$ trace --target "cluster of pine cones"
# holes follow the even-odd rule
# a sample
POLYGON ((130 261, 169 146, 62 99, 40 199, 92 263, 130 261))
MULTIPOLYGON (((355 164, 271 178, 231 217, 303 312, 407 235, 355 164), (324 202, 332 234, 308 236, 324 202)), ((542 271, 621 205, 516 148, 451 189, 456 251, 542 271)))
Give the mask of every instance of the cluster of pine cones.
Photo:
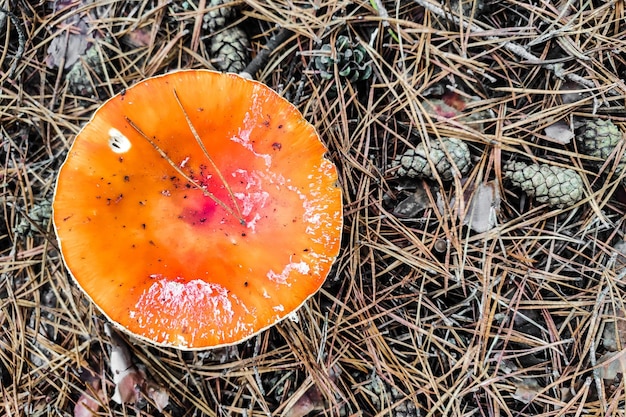
MULTIPOLYGON (((236 4, 234 0, 209 0, 205 6, 210 10, 204 14, 202 28, 212 34, 208 39, 208 44, 213 63, 216 69, 225 72, 238 73, 244 70, 250 59, 249 52, 251 46, 246 32, 236 25, 232 24, 237 15, 236 4)), ((190 7, 186 0, 182 5, 183 9, 190 7)))
MULTIPOLYGON (((579 173, 572 169, 560 166, 543 164, 528 164, 524 162, 510 162, 503 167, 503 175, 513 186, 521 188, 527 195, 534 198, 540 203, 546 203, 550 206, 560 208, 572 206, 584 197, 584 183, 579 173)), ((422 143, 395 158, 392 165, 397 168, 397 175, 418 178, 425 178, 433 180, 437 177, 446 182, 461 174, 468 173, 472 161, 468 146, 461 140, 454 138, 443 138, 438 141, 433 141, 428 145, 422 143)), ((615 124, 610 120, 593 119, 585 121, 578 133, 577 138, 582 152, 593 158, 592 167, 599 170, 623 141, 623 135, 615 124)), ((621 176, 626 166, 626 153, 620 152, 620 157, 613 165, 613 175, 621 176)))

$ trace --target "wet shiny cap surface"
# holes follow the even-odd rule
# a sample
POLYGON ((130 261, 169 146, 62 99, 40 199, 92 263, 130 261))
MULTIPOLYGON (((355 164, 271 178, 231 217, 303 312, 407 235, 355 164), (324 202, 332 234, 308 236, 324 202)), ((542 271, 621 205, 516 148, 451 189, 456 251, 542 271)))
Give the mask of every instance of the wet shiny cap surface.
POLYGON ((126 331, 156 344, 184 349, 200 349, 237 343, 280 321, 301 306, 322 285, 339 251, 342 222, 342 204, 336 169, 324 156, 326 149, 313 128, 292 105, 264 85, 234 75, 202 70, 177 72, 145 80, 106 102, 77 136, 58 177, 54 203, 54 224, 65 263, 75 280, 106 316, 126 331))

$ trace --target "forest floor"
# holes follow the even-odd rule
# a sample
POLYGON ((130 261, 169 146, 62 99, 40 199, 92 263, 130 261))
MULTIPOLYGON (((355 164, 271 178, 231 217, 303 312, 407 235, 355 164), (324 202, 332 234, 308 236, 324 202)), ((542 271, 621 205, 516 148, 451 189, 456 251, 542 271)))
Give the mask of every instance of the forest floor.
POLYGON ((626 335, 625 292, 626 133, 626 12, 623 1, 480 1, 382 0, 172 1, 2 0, 0 18, 0 209, 0 415, 87 416, 90 409, 102 416, 422 416, 624 416, 626 392, 623 376, 626 335), (340 253, 322 289, 297 312, 298 321, 286 320, 239 345, 213 350, 189 352, 154 346, 128 336, 125 342, 104 332, 107 320, 72 280, 60 255, 51 216, 56 177, 75 136, 104 101, 146 78, 175 70, 200 68, 239 72, 245 70, 294 104, 317 130, 338 170, 344 201, 344 227, 340 253), (136 395, 116 403, 111 358, 127 343, 131 367, 141 370, 136 395), (263 50, 270 55, 249 65, 263 50))

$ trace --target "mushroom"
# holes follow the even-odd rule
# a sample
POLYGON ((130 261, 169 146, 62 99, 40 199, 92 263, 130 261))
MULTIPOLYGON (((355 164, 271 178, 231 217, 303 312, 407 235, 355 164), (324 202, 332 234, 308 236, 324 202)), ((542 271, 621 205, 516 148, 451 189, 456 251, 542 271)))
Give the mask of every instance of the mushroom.
POLYGON ((160 345, 188 350, 225 346, 240 342, 288 317, 321 287, 339 251, 342 225, 342 198, 335 165, 323 156, 327 150, 314 129, 295 107, 263 84, 234 75, 204 70, 185 70, 150 78, 111 98, 99 108, 77 136, 58 175, 53 206, 54 225, 64 262, 75 281, 112 322, 136 337, 160 345))

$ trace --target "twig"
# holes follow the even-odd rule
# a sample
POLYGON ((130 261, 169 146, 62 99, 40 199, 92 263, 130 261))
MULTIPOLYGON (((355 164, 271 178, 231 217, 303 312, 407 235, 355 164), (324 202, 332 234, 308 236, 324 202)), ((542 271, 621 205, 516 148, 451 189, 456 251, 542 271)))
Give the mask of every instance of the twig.
POLYGON ((203 22, 203 14, 202 12, 205 8, 206 4, 206 0, 199 0, 198 5, 198 9, 195 17, 193 30, 192 34, 191 45, 191 50, 197 53, 199 44, 201 38, 201 34, 203 22))
MULTIPOLYGON (((381 23, 383 27, 387 30, 388 34, 397 42, 399 42, 399 38, 391 28, 390 26, 389 19, 390 17, 388 12, 384 5, 383 0, 370 0, 371 5, 375 8, 381 19, 381 23)), ((378 32, 377 28, 374 32, 378 32)))
POLYGON ((25 48, 26 38, 24 29, 18 17, 14 13, 10 11, 0 7, 0 13, 4 13, 5 15, 9 17, 17 32, 18 36, 18 48, 13 61, 9 70, 8 77, 13 78, 15 74, 18 64, 21 60, 23 56, 25 48))
POLYGON ((270 38, 264 49, 262 49, 240 74, 238 74, 246 78, 253 79, 255 74, 269 62, 269 56, 294 33, 288 29, 282 28, 279 32, 270 38))
MULTIPOLYGON (((563 74, 559 66, 551 63, 547 63, 526 50, 523 46, 511 41, 502 41, 500 37, 484 35, 484 37, 489 40, 498 42, 504 48, 514 54, 530 63, 540 65, 544 68, 552 72, 559 78, 565 78, 570 81, 574 82, 589 88, 596 88, 597 86, 591 81, 579 75, 570 73, 563 74)), ((487 31, 473 23, 468 22, 446 12, 439 6, 431 3, 427 0, 413 0, 418 4, 437 16, 451 20, 456 24, 461 26, 465 29, 469 29, 471 33, 478 34, 484 33, 487 31)))
MULTIPOLYGON (((595 337, 590 337, 589 344, 589 357, 590 363, 593 369, 593 377, 595 381, 597 389, 597 393, 601 404, 605 405, 604 391, 602 385, 601 379, 597 369, 596 356, 595 337)), ((593 311, 590 322, 590 332, 598 329, 598 319, 604 308, 604 301, 610 289, 608 284, 602 291, 598 293, 593 311)))
POLYGON ((187 181, 202 192, 206 196, 208 197, 225 210, 226 212, 235 217, 243 224, 243 220, 233 209, 228 206, 214 194, 207 190, 206 188, 184 172, 155 141, 148 136, 129 118, 125 117, 128 124, 154 148, 158 152, 161 157, 165 159, 172 168, 187 181))
POLYGON ((259 354, 261 346, 261 334, 257 335, 254 347, 253 356, 255 363, 253 367, 255 379, 259 390, 262 395, 266 395, 265 391, 263 387, 262 380, 256 363, 256 359, 259 354))
POLYGON ((380 0, 371 0, 372 5, 374 6, 382 20, 381 21, 383 27, 388 28, 390 25, 388 19, 389 19, 389 15, 382 1, 380 0))
POLYGON ((217 174, 220 180, 228 192, 235 208, 238 219, 242 225, 246 224, 241 211, 231 187, 227 181, 205 146, 200 136, 197 132, 191 121, 187 112, 183 106, 177 93, 174 89, 174 94, 176 101, 183 113, 189 128, 197 143, 217 174))

